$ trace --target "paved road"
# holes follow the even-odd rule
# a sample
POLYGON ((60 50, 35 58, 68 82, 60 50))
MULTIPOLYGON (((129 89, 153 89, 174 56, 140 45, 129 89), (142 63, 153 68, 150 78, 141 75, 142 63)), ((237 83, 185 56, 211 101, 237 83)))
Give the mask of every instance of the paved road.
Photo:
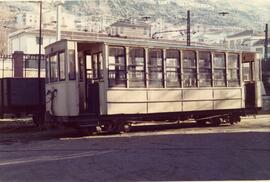
POLYGON ((134 129, 138 131, 125 134, 119 135, 86 136, 82 136, 70 131, 56 135, 55 132, 48 135, 41 132, 36 134, 22 133, 12 138, 6 134, 0 135, 0 181, 25 181, 29 182, 48 181, 58 181, 62 182, 77 181, 157 181, 180 180, 270 180, 270 115, 262 115, 255 118, 246 118, 240 123, 234 126, 210 127, 199 128, 192 125, 185 125, 181 128, 167 127, 161 131, 159 127, 150 128, 140 127, 134 129))

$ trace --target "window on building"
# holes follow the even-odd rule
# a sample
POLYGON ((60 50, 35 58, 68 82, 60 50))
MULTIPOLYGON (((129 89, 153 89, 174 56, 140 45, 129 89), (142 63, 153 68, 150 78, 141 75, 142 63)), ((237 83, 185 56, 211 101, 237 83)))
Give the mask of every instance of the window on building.
POLYGON ((129 87, 134 88, 138 87, 141 88, 145 87, 145 52, 143 48, 130 48, 129 51, 129 62, 128 66, 129 82, 129 87))
POLYGON ((148 35, 148 29, 146 28, 144 28, 144 35, 148 35))
POLYGON ((50 63, 50 82, 54 82, 58 81, 58 65, 57 67, 58 63, 57 65, 58 55, 56 54, 51 56, 50 57, 50 61, 49 59, 50 63))
POLYGON ((59 77, 60 81, 66 80, 64 79, 66 78, 65 75, 66 71, 65 66, 65 54, 66 53, 62 52, 58 54, 59 58, 59 77))
POLYGON ((209 52, 199 52, 199 58, 198 63, 199 61, 199 85, 202 87, 211 87, 212 79, 211 62, 211 53, 209 52))
POLYGON ((69 62, 68 66, 68 70, 69 80, 75 80, 76 78, 76 71, 75 56, 75 51, 73 50, 68 50, 68 62, 69 62))
POLYGON ((183 51, 183 86, 186 87, 196 87, 197 85, 197 79, 196 74, 197 76, 196 59, 196 55, 194 51, 183 51))
POLYGON ((228 78, 227 76, 228 82, 228 86, 232 87, 236 87, 240 85, 240 78, 239 61, 239 55, 237 54, 229 54, 228 57, 228 78))
POLYGON ((179 87, 180 87, 180 52, 177 50, 166 50, 166 85, 168 88, 179 87))
POLYGON ((214 56, 214 61, 213 59, 214 67, 214 86, 219 87, 226 86, 226 69, 225 58, 225 54, 223 53, 215 53, 214 56))
POLYGON ((149 86, 151 88, 162 88, 163 86, 163 57, 162 50, 160 49, 149 49, 148 57, 149 55, 148 62, 149 86))
POLYGON ((109 87, 126 87, 126 68, 125 49, 122 47, 109 47, 109 63, 108 67, 109 81, 109 87))
POLYGON ((124 27, 120 27, 120 34, 123 34, 124 32, 124 27))

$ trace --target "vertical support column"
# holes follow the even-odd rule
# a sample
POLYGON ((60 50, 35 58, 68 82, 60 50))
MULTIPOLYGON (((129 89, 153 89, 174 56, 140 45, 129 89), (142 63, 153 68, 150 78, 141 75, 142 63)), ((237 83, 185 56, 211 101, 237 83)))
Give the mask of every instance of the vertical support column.
POLYGON ((228 52, 225 52, 225 75, 226 73, 225 77, 226 81, 225 79, 225 85, 226 83, 225 87, 228 87, 228 52))
POLYGON ((184 78, 183 73, 183 52, 184 51, 180 50, 180 61, 179 59, 180 63, 179 62, 180 66, 180 87, 183 88, 183 76, 184 78))
POLYGON ((214 66, 215 68, 214 61, 214 52, 211 52, 211 84, 213 88, 215 86, 214 81, 215 78, 214 77, 215 72, 214 71, 214 66))
POLYGON ((266 24, 265 31, 265 40, 264 44, 265 52, 264 51, 265 55, 264 53, 264 59, 266 59, 267 61, 268 57, 268 24, 266 24))
POLYGON ((24 53, 21 51, 15 51, 13 54, 13 76, 16 77, 23 77, 23 57, 24 53))
POLYGON ((200 87, 199 79, 200 81, 199 74, 199 51, 194 52, 197 54, 195 55, 196 61, 196 84, 197 82, 196 86, 199 87, 200 87))
POLYGON ((187 13, 187 46, 190 46, 190 41, 191 43, 190 36, 190 10, 188 10, 187 13))
POLYGON ((129 62, 129 47, 125 47, 125 53, 126 51, 125 58, 126 62, 125 66, 126 72, 126 85, 128 89, 129 87, 129 72, 128 68, 129 62))
POLYGON ((103 94, 99 94, 102 95, 104 95, 104 97, 100 103, 100 114, 106 115, 107 114, 108 114, 107 100, 108 84, 108 78, 109 80, 108 73, 108 62, 109 52, 109 48, 107 44, 103 44, 102 51, 103 57, 102 61, 103 67, 103 77, 104 81, 103 84, 103 88, 101 89, 103 94))
POLYGON ((60 40, 61 40, 61 2, 58 2, 57 6, 56 4, 57 8, 57 41, 60 40))
POLYGON ((149 59, 148 52, 149 52, 148 48, 145 48, 145 76, 146 88, 149 88, 149 78, 148 63, 149 59))
POLYGON ((167 82, 166 67, 166 49, 162 49, 162 56, 163 70, 163 85, 165 89, 167 87, 167 83, 165 82, 167 82))

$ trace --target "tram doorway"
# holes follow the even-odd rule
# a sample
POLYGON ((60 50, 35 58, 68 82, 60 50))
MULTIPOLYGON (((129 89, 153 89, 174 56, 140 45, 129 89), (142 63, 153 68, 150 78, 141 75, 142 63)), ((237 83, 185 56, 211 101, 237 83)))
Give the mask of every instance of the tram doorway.
POLYGON ((80 93, 79 91, 80 97, 79 103, 80 107, 80 112, 83 113, 99 114, 100 112, 99 94, 100 86, 100 82, 103 82, 103 67, 102 60, 103 62, 102 55, 102 45, 100 44, 79 44, 78 49, 79 47, 78 53, 79 51, 78 58, 79 62, 80 84, 80 93))
POLYGON ((256 89, 256 83, 259 79, 260 81, 260 71, 259 66, 260 68, 260 63, 258 60, 257 62, 254 54, 247 53, 243 53, 243 59, 242 63, 243 75, 244 84, 245 94, 245 107, 248 108, 255 108, 256 106, 256 91, 258 91, 258 89, 256 89))

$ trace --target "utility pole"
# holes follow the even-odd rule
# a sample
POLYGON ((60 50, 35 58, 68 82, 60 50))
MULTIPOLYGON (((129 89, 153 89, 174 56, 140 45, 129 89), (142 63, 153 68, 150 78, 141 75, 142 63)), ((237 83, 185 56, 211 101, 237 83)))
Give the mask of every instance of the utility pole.
POLYGON ((56 5, 57 7, 57 40, 56 38, 57 41, 61 40, 61 18, 62 20, 61 15, 62 17, 61 12, 61 7, 63 2, 62 1, 58 1, 56 5))
POLYGON ((190 41, 191 43, 190 36, 190 10, 188 10, 187 13, 187 46, 190 46, 190 41))
POLYGON ((265 52, 264 50, 265 55, 264 53, 264 59, 267 60, 268 56, 268 24, 266 24, 265 29, 265 39, 264 44, 265 52))
MULTIPOLYGON (((42 98, 44 93, 42 93, 42 85, 40 76, 41 72, 41 46, 43 42, 42 39, 42 1, 39 1, 40 8, 39 13, 40 13, 39 26, 39 47, 38 64, 38 90, 39 106, 39 116, 42 115, 42 112, 44 108, 43 107, 43 103, 42 98)), ((41 119, 44 119, 40 117, 39 119, 43 120, 41 119)), ((43 121, 38 121, 41 122, 43 121)))

